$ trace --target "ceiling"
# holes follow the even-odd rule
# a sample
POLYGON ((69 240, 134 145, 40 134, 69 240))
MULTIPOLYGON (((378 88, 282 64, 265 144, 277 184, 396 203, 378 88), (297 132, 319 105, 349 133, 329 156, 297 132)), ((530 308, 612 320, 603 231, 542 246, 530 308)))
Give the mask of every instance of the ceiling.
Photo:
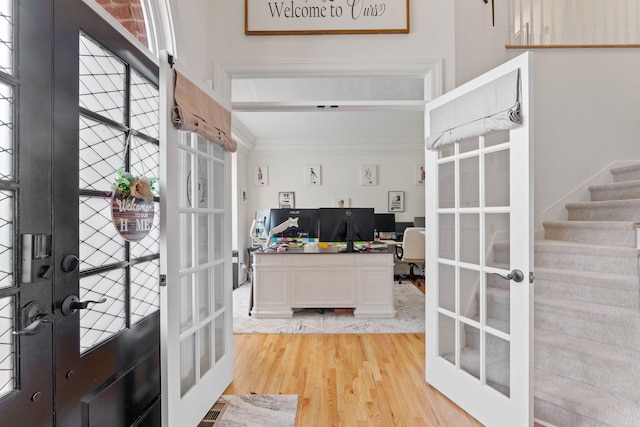
POLYGON ((298 149, 325 147, 388 149, 391 145, 396 149, 406 148, 414 150, 422 146, 424 139, 425 76, 416 74, 410 75, 333 74, 316 76, 304 75, 233 77, 231 86, 234 127, 242 127, 252 140, 254 151, 278 150, 293 145, 298 149))

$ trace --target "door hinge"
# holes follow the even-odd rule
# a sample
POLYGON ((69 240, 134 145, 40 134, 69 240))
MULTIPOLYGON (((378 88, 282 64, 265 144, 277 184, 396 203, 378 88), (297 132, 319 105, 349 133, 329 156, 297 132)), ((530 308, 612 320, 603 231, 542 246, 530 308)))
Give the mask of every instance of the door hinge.
POLYGON ((529 274, 529 283, 532 284, 533 284, 534 280, 534 274, 535 273, 531 272, 529 274))
POLYGON ((166 275, 167 274, 161 274, 160 277, 160 281, 159 285, 162 286, 166 286, 166 280, 167 282, 166 275))

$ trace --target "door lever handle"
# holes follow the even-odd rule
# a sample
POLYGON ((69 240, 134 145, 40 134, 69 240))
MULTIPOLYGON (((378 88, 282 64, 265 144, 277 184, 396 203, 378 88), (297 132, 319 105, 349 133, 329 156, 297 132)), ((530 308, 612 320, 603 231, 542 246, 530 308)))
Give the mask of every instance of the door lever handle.
POLYGON ((11 332, 14 335, 34 335, 40 332, 44 328, 46 323, 51 323, 55 317, 53 313, 45 313, 46 308, 44 303, 38 300, 35 300, 28 303, 22 310, 22 329, 11 332))
POLYGON ((70 307, 72 310, 85 309, 87 308, 89 304, 100 304, 105 302, 107 301, 106 297, 96 301, 92 300, 82 301, 72 301, 70 307))
POLYGON ((61 310, 62 314, 66 316, 70 315, 82 309, 87 309, 90 304, 99 304, 107 302, 107 298, 103 298, 99 300, 93 300, 81 301, 76 295, 70 295, 64 299, 62 303, 61 310))
POLYGON ((508 273, 510 274, 504 275, 497 273, 491 273, 498 276, 506 280, 512 280, 515 282, 522 282, 524 279, 524 275, 521 270, 515 269, 508 273))
POLYGON ((14 335, 33 335, 38 333, 43 328, 45 323, 50 323, 55 316, 51 313, 46 314, 42 313, 35 316, 32 322, 24 328, 20 330, 11 332, 14 335))

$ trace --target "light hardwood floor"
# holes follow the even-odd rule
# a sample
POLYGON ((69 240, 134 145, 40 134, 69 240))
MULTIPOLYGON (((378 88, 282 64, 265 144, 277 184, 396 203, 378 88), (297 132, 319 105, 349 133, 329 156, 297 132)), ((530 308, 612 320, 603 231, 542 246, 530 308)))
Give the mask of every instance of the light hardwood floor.
MULTIPOLYGON (((299 396, 296 427, 312 427, 341 426, 345 427, 396 426, 417 427, 422 426, 462 427, 483 426, 425 381, 425 334, 268 335, 236 334, 234 338, 234 380, 223 394, 295 394, 299 396)), ((416 287, 424 293, 425 285, 416 287)))
POLYGON ((234 380, 223 394, 297 394, 299 398, 296 427, 351 426, 452 426, 461 427, 482 425, 425 382, 424 368, 425 352, 424 334, 262 335, 239 334, 234 336, 234 380))

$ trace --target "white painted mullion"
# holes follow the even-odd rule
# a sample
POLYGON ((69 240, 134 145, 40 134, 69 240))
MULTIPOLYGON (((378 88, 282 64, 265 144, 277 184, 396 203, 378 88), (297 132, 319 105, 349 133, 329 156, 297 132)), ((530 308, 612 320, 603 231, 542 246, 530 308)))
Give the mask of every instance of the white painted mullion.
POLYGON ((479 137, 479 174, 478 178, 479 192, 479 254, 480 275, 479 277, 480 303, 480 378, 481 384, 485 385, 487 382, 486 363, 487 365, 486 348, 486 340, 485 327, 487 323, 487 312, 486 308, 487 304, 486 285, 484 270, 486 266, 485 251, 485 242, 486 238, 485 227, 485 204, 486 199, 485 188, 485 158, 486 154, 484 150, 485 140, 484 135, 479 137))
POLYGON ((460 238, 460 215, 459 211, 460 207, 460 162, 459 143, 454 143, 454 175, 455 179, 454 190, 454 243, 455 247, 454 254, 455 267, 454 271, 455 289, 455 341, 454 345, 455 351, 455 365, 457 369, 461 369, 461 341, 462 327, 460 319, 461 317, 460 292, 460 246, 459 242, 460 238))

